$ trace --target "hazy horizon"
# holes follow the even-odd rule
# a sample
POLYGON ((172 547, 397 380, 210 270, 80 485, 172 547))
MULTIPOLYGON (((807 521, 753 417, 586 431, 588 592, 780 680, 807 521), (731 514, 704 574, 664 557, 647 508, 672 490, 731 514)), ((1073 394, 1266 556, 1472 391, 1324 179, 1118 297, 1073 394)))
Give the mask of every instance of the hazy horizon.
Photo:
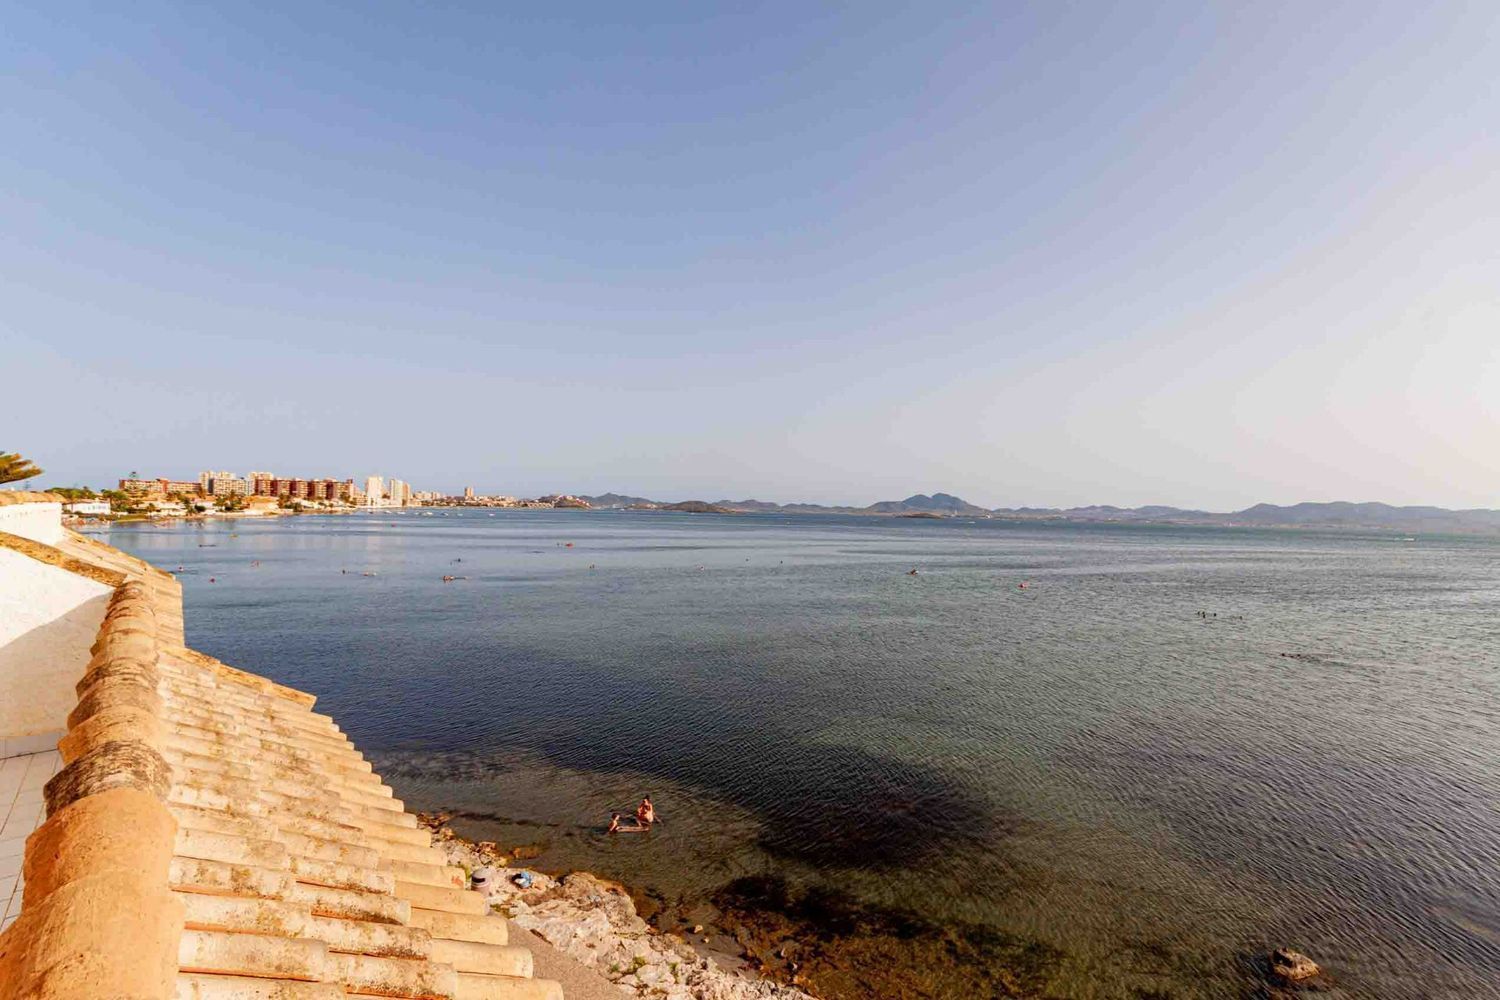
POLYGON ((8 385, 0 448, 21 451, 48 470, 34 485, 107 485, 129 473, 194 477, 205 467, 294 475, 399 476, 418 489, 577 493, 861 505, 940 489, 985 507, 1161 504, 1218 511, 1316 500, 1500 508, 1500 130, 1500 7, 1458 4, 1061 5, 1005 5, 943 13, 921 6, 580 7, 563 12, 288 5, 16 8, 0 41, 0 70, 10 98, 0 112, 0 331, 8 385))

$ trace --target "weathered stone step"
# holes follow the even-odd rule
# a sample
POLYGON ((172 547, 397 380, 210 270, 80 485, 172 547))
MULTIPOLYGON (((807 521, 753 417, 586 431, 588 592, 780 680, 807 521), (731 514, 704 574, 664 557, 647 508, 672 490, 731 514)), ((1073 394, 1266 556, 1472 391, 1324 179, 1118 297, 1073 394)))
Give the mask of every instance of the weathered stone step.
POLYGON ((396 858, 381 858, 376 867, 383 871, 388 871, 402 881, 459 889, 468 888, 468 878, 462 868, 450 865, 414 862, 396 858))
POLYGON ((174 1000, 343 1000, 347 995, 341 985, 333 983, 317 983, 235 976, 225 976, 197 973, 179 973, 175 982, 174 1000))
POLYGON ((262 704, 236 702, 221 696, 210 689, 191 690, 168 672, 164 673, 158 666, 157 676, 161 678, 159 688, 176 713, 206 720, 212 725, 230 729, 242 728, 268 732, 288 738, 316 740, 336 747, 352 746, 346 735, 334 728, 279 714, 262 704))
POLYGON ((339 727, 328 717, 281 699, 220 683, 215 679, 184 668, 168 657, 159 657, 156 665, 158 672, 169 685, 173 694, 207 708, 223 711, 234 710, 266 715, 288 724, 330 733, 341 733, 339 727))
POLYGON ((470 973, 460 973, 456 975, 457 982, 454 1000, 564 1000, 563 990, 557 981, 495 976, 470 973))
POLYGON ((389 822, 368 812, 359 811, 355 808, 346 807, 349 811, 349 822, 370 834, 389 840, 423 846, 431 846, 431 831, 418 826, 413 815, 406 813, 392 813, 387 815, 395 817, 404 817, 410 822, 396 823, 389 822))
POLYGON ((343 778, 363 781, 376 780, 371 763, 355 755, 340 755, 330 758, 298 747, 265 744, 257 740, 199 730, 193 727, 165 720, 164 741, 169 745, 206 756, 239 759, 254 756, 273 764, 280 762, 296 762, 299 767, 331 768, 335 774, 343 778))
POLYGON ((395 876, 388 872, 325 861, 287 855, 288 867, 299 882, 329 887, 387 894, 393 894, 396 880, 395 876))
POLYGON ((377 846, 369 842, 363 830, 345 823, 303 815, 290 808, 279 806, 269 806, 256 802, 267 818, 278 825, 279 829, 292 831, 322 840, 359 846, 377 846))
POLYGON ((365 843, 380 853, 383 858, 439 866, 446 864, 446 857, 441 850, 429 844, 412 843, 391 841, 377 834, 360 831, 365 843))
POLYGON ((296 883, 289 872, 207 860, 174 857, 170 864, 168 885, 174 890, 215 895, 250 896, 271 899, 291 898, 296 883))
POLYGON ((409 923, 414 927, 426 929, 435 938, 475 942, 505 946, 508 942, 508 924, 504 918, 494 914, 476 915, 452 913, 444 911, 412 908, 409 923))
POLYGON ((360 868, 380 870, 382 858, 379 851, 370 847, 338 840, 328 840, 276 827, 271 834, 272 838, 284 844, 290 853, 306 858, 345 864, 360 868))
POLYGON ((278 830, 273 822, 261 817, 237 816, 221 811, 169 802, 168 809, 178 822, 180 827, 217 833, 229 834, 258 839, 277 839, 278 830))
POLYGON ((434 938, 431 941, 430 957, 435 961, 451 964, 458 972, 530 978, 533 970, 532 953, 524 947, 489 944, 434 938))
POLYGON ((488 912, 488 904, 483 894, 471 890, 447 888, 416 883, 403 882, 398 880, 395 885, 395 896, 409 902, 415 908, 474 915, 482 915, 488 912))
POLYGON ((219 726, 200 725, 191 720, 174 718, 169 714, 164 720, 169 732, 191 737, 210 743, 226 743, 248 749, 263 749, 292 756, 341 764, 355 770, 372 771, 373 767, 350 745, 330 748, 299 740, 289 740, 274 734, 245 731, 219 726))
POLYGON ((453 1000, 456 988, 456 974, 451 966, 432 962, 332 953, 328 953, 328 968, 349 994, 436 1000, 453 1000))
POLYGON ((178 892, 177 896, 183 902, 185 925, 190 929, 263 934, 285 937, 306 937, 312 916, 310 908, 305 904, 289 901, 178 892))
POLYGON ((229 725, 248 725, 299 737, 305 736, 337 745, 348 745, 348 738, 332 722, 322 722, 313 717, 280 711, 266 702, 234 695, 221 688, 207 687, 173 674, 169 668, 162 669, 158 662, 157 673, 161 678, 160 691, 179 711, 217 720, 229 725))
POLYGON ((267 839, 253 839, 232 834, 210 832, 183 826, 178 829, 175 839, 175 854, 180 857, 247 865, 274 870, 287 867, 289 857, 285 846, 276 841, 267 839))
POLYGON ((309 939, 292 939, 264 935, 209 931, 185 930, 180 943, 178 959, 180 971, 229 975, 255 976, 319 982, 333 980, 328 965, 329 954, 323 942, 309 939))
POLYGON ((294 902, 307 905, 315 915, 347 919, 406 925, 410 923, 411 904, 397 896, 311 885, 292 881, 285 897, 294 902))
POLYGON ((308 931, 310 935, 324 941, 332 952, 410 959, 426 959, 430 957, 431 939, 429 932, 419 928, 360 920, 349 920, 315 915, 309 918, 308 931))

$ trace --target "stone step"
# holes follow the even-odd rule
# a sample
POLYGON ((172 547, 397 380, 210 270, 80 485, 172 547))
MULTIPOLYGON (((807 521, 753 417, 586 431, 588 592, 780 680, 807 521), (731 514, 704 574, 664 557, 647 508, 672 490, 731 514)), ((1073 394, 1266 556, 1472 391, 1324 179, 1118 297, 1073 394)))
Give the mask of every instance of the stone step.
POLYGON ((408 998, 421 998, 425 1000, 453 1000, 456 988, 456 974, 451 966, 432 962, 334 953, 328 953, 327 964, 333 976, 350 994, 408 998))
POLYGON ((240 976, 225 976, 197 973, 179 973, 175 982, 174 1000, 343 1000, 347 995, 340 984, 291 981, 279 978, 269 979, 240 976))
POLYGON ((353 746, 347 737, 335 728, 278 713, 261 704, 233 701, 210 689, 191 691, 169 675, 162 678, 158 689, 174 714, 206 728, 260 732, 295 741, 305 741, 339 749, 353 746))
POLYGON ((452 965, 459 973, 479 973, 490 975, 530 978, 533 971, 532 954, 527 948, 517 946, 488 944, 437 938, 432 938, 430 954, 432 960, 452 965))
POLYGON ((488 903, 482 894, 473 890, 447 888, 397 880, 395 886, 395 896, 407 901, 415 908, 473 915, 483 915, 489 911, 488 903))
POLYGON ((165 720, 169 732, 195 738, 210 743, 223 743, 246 749, 267 750, 309 760, 316 760, 369 772, 374 770, 351 745, 327 748, 299 740, 288 740, 274 734, 241 731, 219 726, 210 727, 196 724, 192 721, 178 719, 168 716, 165 720))
POLYGON ((420 928, 358 920, 349 920, 316 916, 309 918, 308 934, 325 942, 331 952, 423 960, 430 958, 431 938, 428 932, 420 928))
POLYGON ((352 792, 384 798, 393 798, 393 792, 372 772, 350 771, 332 766, 314 756, 298 756, 267 750, 263 747, 202 741, 194 736, 173 732, 168 734, 163 754, 169 761, 200 771, 212 771, 286 778, 303 783, 313 781, 321 787, 329 783, 352 792))
POLYGON ((324 793, 321 798, 295 795, 260 782, 204 772, 195 772, 185 780, 174 781, 169 791, 169 801, 233 812, 245 811, 263 813, 267 810, 380 832, 387 837, 425 845, 430 843, 430 833, 418 827, 414 816, 382 809, 375 809, 330 798, 324 793), (258 810, 244 809, 245 803, 259 803, 265 808, 258 810))
POLYGON ((397 896, 311 885, 292 881, 285 898, 297 903, 307 905, 314 915, 373 922, 406 925, 410 923, 411 904, 397 896))
POLYGON ((228 834, 256 839, 277 839, 279 832, 275 824, 262 817, 235 816, 221 811, 170 803, 167 808, 178 822, 179 827, 216 833, 228 834))
POLYGON ((333 979, 328 966, 329 954, 325 945, 320 941, 228 932, 185 930, 179 946, 178 959, 181 972, 252 976, 321 982, 333 979))
POLYGON ((382 870, 380 852, 371 847, 335 840, 328 840, 276 827, 271 834, 272 838, 285 845, 289 853, 306 858, 339 863, 367 869, 382 870))
POLYGON ((176 686, 170 676, 162 679, 159 687, 171 709, 171 714, 199 727, 227 732, 258 733, 271 737, 296 742, 308 741, 341 750, 353 747, 344 734, 320 728, 308 728, 298 722, 285 720, 260 708, 221 703, 208 703, 176 686))
POLYGON ((232 834, 218 833, 180 826, 175 837, 174 853, 180 857, 247 865, 274 870, 288 867, 289 856, 285 846, 277 841, 266 839, 253 839, 232 834))
POLYGON ((495 976, 470 973, 459 973, 456 977, 457 982, 454 1000, 565 1000, 561 985, 557 981, 495 976))
POLYGON ((390 841, 377 834, 361 832, 365 843, 379 852, 383 858, 443 867, 446 863, 446 856, 439 848, 429 845, 390 841))
POLYGON ((325 841, 350 845, 376 847, 368 839, 363 830, 344 823, 302 815, 292 809, 258 804, 268 819, 276 824, 280 830, 288 831, 325 841))
POLYGON ((287 872, 207 860, 174 857, 170 863, 168 884, 173 890, 213 895, 250 896, 269 899, 291 899, 296 884, 291 874, 287 872))
POLYGON ((310 909, 306 904, 288 901, 177 892, 177 896, 183 902, 185 924, 189 929, 266 934, 283 937, 306 937, 313 918, 310 909))
POLYGON ((508 944, 508 924, 504 918, 494 914, 476 915, 452 913, 443 911, 411 908, 410 925, 429 931, 434 938, 504 945, 508 944))
POLYGON ((381 858, 377 866, 380 870, 389 872, 402 881, 452 888, 464 889, 469 887, 468 877, 463 869, 456 866, 414 862, 396 858, 381 858))
POLYGON ((326 769, 341 777, 358 781, 378 780, 369 761, 348 755, 326 758, 299 747, 286 747, 278 745, 264 745, 257 740, 196 730, 190 726, 174 724, 168 719, 165 743, 202 755, 238 759, 254 756, 274 765, 283 762, 296 765, 300 769, 315 766, 326 769))
POLYGON ((390 813, 391 816, 406 817, 410 822, 397 825, 378 818, 372 818, 369 813, 350 812, 349 822, 368 833, 389 840, 426 847, 431 845, 432 836, 430 831, 417 825, 415 817, 407 813, 390 813))
POLYGON ((392 790, 383 786, 371 786, 367 789, 353 788, 346 785, 338 785, 335 790, 343 800, 389 811, 404 812, 405 808, 403 801, 395 798, 392 790))
POLYGON ((394 892, 396 877, 389 872, 288 855, 287 860, 290 870, 299 882, 329 887, 364 891, 389 895, 394 892))
POLYGON ((172 664, 158 659, 157 672, 162 677, 167 693, 185 705, 201 711, 240 717, 264 718, 286 726, 332 736, 343 735, 336 724, 328 718, 262 695, 240 693, 228 687, 178 672, 172 664))

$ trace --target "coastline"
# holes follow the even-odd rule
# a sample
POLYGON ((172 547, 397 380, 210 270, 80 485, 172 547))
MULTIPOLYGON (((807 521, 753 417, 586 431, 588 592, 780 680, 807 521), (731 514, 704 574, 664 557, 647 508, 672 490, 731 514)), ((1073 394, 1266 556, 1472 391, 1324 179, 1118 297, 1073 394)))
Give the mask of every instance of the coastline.
POLYGON ((433 844, 445 853, 449 863, 471 874, 485 868, 494 873, 483 890, 493 910, 503 913, 513 924, 534 934, 565 955, 624 990, 672 1000, 820 1000, 800 986, 780 983, 755 971, 755 954, 742 948, 732 950, 734 939, 719 935, 717 944, 697 926, 697 944, 686 936, 656 929, 639 915, 631 891, 621 884, 581 871, 558 877, 513 863, 520 858, 502 853, 494 842, 472 842, 447 827, 448 814, 418 813, 418 821, 433 833, 433 844), (524 887, 515 880, 520 875, 526 883, 524 887))
POLYGON ((832 890, 797 890, 775 877, 736 878, 685 912, 679 907, 662 908, 649 892, 585 871, 560 871, 533 860, 546 853, 530 845, 505 848, 495 842, 470 840, 446 825, 455 815, 441 812, 416 814, 450 864, 471 873, 480 868, 492 869, 492 884, 485 890, 492 907, 566 956, 628 992, 671 1000, 865 1000, 900 997, 904 1000, 948 1000, 955 997, 1040 998, 1048 996, 1062 954, 1050 946, 977 924, 932 922, 911 911, 874 906, 832 890), (532 884, 522 889, 512 879, 524 873, 532 884))

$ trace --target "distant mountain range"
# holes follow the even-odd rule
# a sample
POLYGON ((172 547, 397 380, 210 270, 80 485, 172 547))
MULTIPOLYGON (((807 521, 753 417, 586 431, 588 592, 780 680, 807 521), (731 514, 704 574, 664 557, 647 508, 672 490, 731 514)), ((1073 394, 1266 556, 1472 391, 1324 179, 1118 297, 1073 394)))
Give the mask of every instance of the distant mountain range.
MULTIPOLYGON (((784 504, 755 500, 690 501, 676 505, 679 509, 705 510, 713 507, 731 512, 883 515, 917 514, 1001 519, 1180 524, 1230 526, 1330 528, 1385 531, 1472 534, 1500 534, 1500 510, 1480 509, 1455 510, 1429 506, 1394 506, 1381 503, 1302 503, 1286 506, 1261 503, 1240 511, 1222 513, 1154 505, 1132 508, 1103 505, 1069 508, 983 508, 941 491, 932 495, 917 494, 898 501, 883 501, 860 507, 797 503, 784 504)), ((672 503, 612 493, 583 498, 596 508, 669 508, 672 503)))

